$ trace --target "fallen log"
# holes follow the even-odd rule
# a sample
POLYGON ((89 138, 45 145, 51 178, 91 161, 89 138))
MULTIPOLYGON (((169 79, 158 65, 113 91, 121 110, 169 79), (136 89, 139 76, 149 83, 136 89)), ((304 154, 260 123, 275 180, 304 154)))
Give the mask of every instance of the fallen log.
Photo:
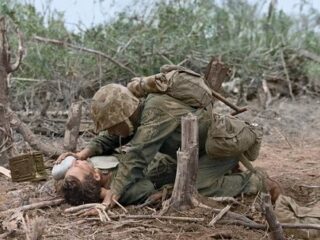
POLYGON ((41 152, 50 157, 56 157, 63 153, 62 147, 53 146, 50 144, 46 144, 41 141, 30 129, 26 124, 22 122, 14 112, 10 109, 8 109, 9 116, 10 120, 10 124, 14 126, 17 130, 24 138, 30 145, 33 149, 41 151, 41 152))

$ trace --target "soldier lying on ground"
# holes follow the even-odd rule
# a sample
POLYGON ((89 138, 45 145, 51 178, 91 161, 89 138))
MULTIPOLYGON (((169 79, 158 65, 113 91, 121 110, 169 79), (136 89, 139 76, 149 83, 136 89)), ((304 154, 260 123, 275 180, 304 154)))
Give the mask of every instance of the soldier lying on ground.
MULTIPOLYGON (((210 159, 206 156, 202 156, 199 160, 199 167, 196 185, 198 190, 201 195, 211 197, 218 197, 222 196, 233 197, 243 193, 248 195, 255 194, 264 189, 270 192, 273 202, 278 197, 281 191, 278 184, 265 175, 261 176, 253 175, 248 171, 234 173, 229 170, 237 165, 238 160, 236 158, 210 159)), ((92 157, 90 161, 75 160, 70 168, 66 171, 61 190, 66 200, 69 204, 76 205, 94 202, 100 202, 104 200, 106 192, 110 187, 118 172, 118 165, 114 163, 118 161, 120 165, 124 155, 118 154, 111 156, 92 157)), ((121 197, 119 201, 124 205, 138 204, 142 203, 148 198, 154 194, 163 186, 174 183, 176 168, 176 160, 165 154, 157 153, 154 159, 144 171, 145 177, 139 180, 128 188, 126 192, 121 197)))
MULTIPOLYGON (((239 156, 229 157, 216 161, 206 153, 206 141, 211 121, 211 115, 203 108, 196 108, 188 105, 181 101, 166 94, 149 94, 144 101, 137 98, 125 87, 117 84, 109 84, 101 88, 94 96, 91 108, 92 115, 97 131, 100 135, 93 139, 89 145, 81 151, 77 153, 68 152, 63 154, 58 158, 57 162, 59 162, 67 156, 71 155, 80 160, 85 160, 89 157, 103 155, 110 155, 122 144, 126 144, 130 142, 130 148, 123 156, 118 166, 116 175, 114 176, 109 188, 101 191, 101 197, 103 197, 103 202, 109 207, 114 206, 114 200, 119 200, 128 190, 133 184, 145 178, 144 170, 154 158, 158 152, 165 154, 176 160, 176 153, 181 145, 181 117, 191 113, 198 117, 199 131, 199 158, 202 159, 212 160, 214 169, 207 169, 208 174, 212 175, 217 180, 219 195, 223 195, 234 196, 244 191, 245 182, 258 177, 255 173, 249 172, 242 173, 243 175, 240 180, 238 175, 225 175, 230 171, 239 163, 239 156)), ((213 183, 204 181, 203 186, 199 186, 199 191, 203 188, 205 189, 213 183)), ((96 174, 95 174, 97 180, 102 181, 105 180, 96 174)), ((213 195, 217 195, 215 190, 213 195)), ((99 192, 99 188, 95 191, 99 192)), ((257 185, 257 192, 259 188, 257 185)))

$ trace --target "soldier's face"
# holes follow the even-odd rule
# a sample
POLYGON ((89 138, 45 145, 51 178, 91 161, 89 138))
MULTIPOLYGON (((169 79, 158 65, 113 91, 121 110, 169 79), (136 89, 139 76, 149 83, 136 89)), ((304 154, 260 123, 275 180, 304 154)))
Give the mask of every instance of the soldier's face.
POLYGON ((92 165, 92 164, 87 161, 83 160, 76 160, 66 173, 65 177, 69 176, 73 176, 79 179, 80 182, 82 182, 87 175, 95 172, 95 170, 92 165))
POLYGON ((129 136, 130 132, 130 130, 128 126, 125 122, 122 122, 112 127, 107 129, 108 133, 112 135, 121 136, 119 137, 125 138, 129 136))

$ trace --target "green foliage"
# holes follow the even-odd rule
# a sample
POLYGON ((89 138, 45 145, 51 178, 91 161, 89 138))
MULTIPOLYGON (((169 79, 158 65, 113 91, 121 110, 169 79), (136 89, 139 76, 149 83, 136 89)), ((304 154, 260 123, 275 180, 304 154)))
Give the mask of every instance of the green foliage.
MULTIPOLYGON (((78 46, 100 51, 131 69, 139 75, 147 75, 157 73, 161 65, 169 63, 177 63, 185 61, 187 66, 202 71, 212 56, 222 55, 223 60, 235 67, 237 75, 243 78, 257 78, 263 75, 285 74, 281 60, 281 53, 292 52, 301 48, 320 55, 319 28, 316 28, 320 18, 320 13, 312 8, 309 13, 290 16, 285 13, 274 8, 267 15, 260 12, 263 2, 253 4, 246 0, 226 0, 222 1, 206 0, 162 0, 154 1, 146 11, 135 11, 125 10, 106 23, 97 25, 84 31, 72 32, 66 28, 63 13, 54 11, 42 16, 32 5, 7 0, 0 3, 0 14, 7 16, 25 35, 25 44, 28 52, 19 71, 14 74, 16 77, 31 78, 43 80, 63 81, 68 87, 71 95, 89 85, 95 88, 108 82, 127 81, 134 76, 128 71, 103 57, 70 48, 66 48, 38 42, 32 38, 36 35, 47 38, 56 39, 78 46)), ((310 77, 317 78, 314 67, 306 66, 302 72, 310 77)), ((20 83, 19 88, 24 85, 20 83)))

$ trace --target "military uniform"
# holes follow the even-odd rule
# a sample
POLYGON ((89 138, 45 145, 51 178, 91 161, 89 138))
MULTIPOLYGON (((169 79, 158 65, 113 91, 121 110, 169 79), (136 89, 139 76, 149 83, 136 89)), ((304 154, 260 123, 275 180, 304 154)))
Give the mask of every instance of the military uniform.
MULTIPOLYGON (((199 160, 196 186, 200 194, 209 197, 228 196, 233 197, 239 195, 240 193, 251 194, 255 194, 262 189, 262 181, 258 176, 248 171, 237 173, 232 173, 231 171, 239 162, 239 157, 217 158, 211 158, 204 154, 199 160)), ((155 159, 150 164, 145 172, 147 177, 152 181, 156 189, 160 188, 164 185, 173 183, 175 179, 176 169, 176 160, 168 156, 162 155, 156 155, 155 159)))
MULTIPOLYGON (((255 194, 261 189, 261 180, 249 172, 235 173, 231 173, 230 169, 234 167, 238 162, 238 158, 210 159, 205 155, 199 159, 199 167, 196 185, 200 194, 208 197, 219 196, 235 196, 241 193, 250 194, 255 194)), ((119 201, 124 205, 137 204, 142 203, 152 194, 164 186, 172 185, 175 179, 176 169, 176 160, 165 154, 157 153, 155 157, 144 171, 145 178, 139 180, 128 188, 122 195, 119 201)), ((106 167, 92 160, 93 165, 97 168, 103 170, 110 167, 106 167)), ((117 174, 118 169, 114 164, 112 170, 112 182, 117 174)), ((119 154, 114 155, 121 163, 123 155, 119 154)), ((106 162, 109 159, 105 159, 106 162)))
MULTIPOLYGON (((111 154, 115 148, 130 141, 130 149, 122 156, 111 185, 111 189, 113 193, 119 196, 125 196, 128 192, 130 187, 136 188, 137 192, 140 188, 132 184, 137 183, 148 175, 147 168, 151 160, 155 161, 155 167, 159 167, 154 159, 157 152, 163 153, 171 157, 174 162, 166 166, 166 181, 173 183, 174 179, 176 163, 176 153, 181 145, 181 117, 191 112, 198 117, 199 129, 199 154, 200 158, 199 169, 199 175, 197 185, 199 192, 207 196, 234 196, 249 189, 251 184, 249 180, 252 178, 250 173, 244 173, 233 175, 227 175, 230 171, 238 162, 237 158, 228 158, 214 159, 207 156, 205 150, 205 143, 210 122, 210 115, 203 109, 199 109, 191 107, 183 102, 164 94, 149 94, 143 104, 139 123, 133 136, 123 139, 118 137, 112 136, 105 132, 96 138, 90 143, 89 148, 94 151, 94 155, 111 154)), ((156 187, 164 184, 159 181, 156 187)), ((153 178, 152 173, 149 178, 153 178)), ((154 177, 153 182, 157 182, 154 177)), ((163 174, 157 174, 158 177, 163 174)), ((146 186, 150 185, 144 182, 146 186)))
MULTIPOLYGON (((140 123, 136 131, 133 136, 120 141, 124 144, 130 141, 130 148, 126 153, 118 167, 117 175, 111 185, 111 189, 114 194, 121 196, 131 184, 144 177, 143 171, 158 152, 164 153, 176 159, 176 152, 181 145, 181 117, 191 112, 198 117, 199 125, 199 155, 205 154, 205 141, 210 121, 209 116, 205 110, 192 108, 182 102, 167 95, 155 94, 149 94, 144 103, 140 119, 140 123)), ((119 137, 111 136, 107 133, 103 133, 92 141, 88 147, 93 150, 94 155, 109 154, 116 148, 120 146, 120 142, 119 137)))

